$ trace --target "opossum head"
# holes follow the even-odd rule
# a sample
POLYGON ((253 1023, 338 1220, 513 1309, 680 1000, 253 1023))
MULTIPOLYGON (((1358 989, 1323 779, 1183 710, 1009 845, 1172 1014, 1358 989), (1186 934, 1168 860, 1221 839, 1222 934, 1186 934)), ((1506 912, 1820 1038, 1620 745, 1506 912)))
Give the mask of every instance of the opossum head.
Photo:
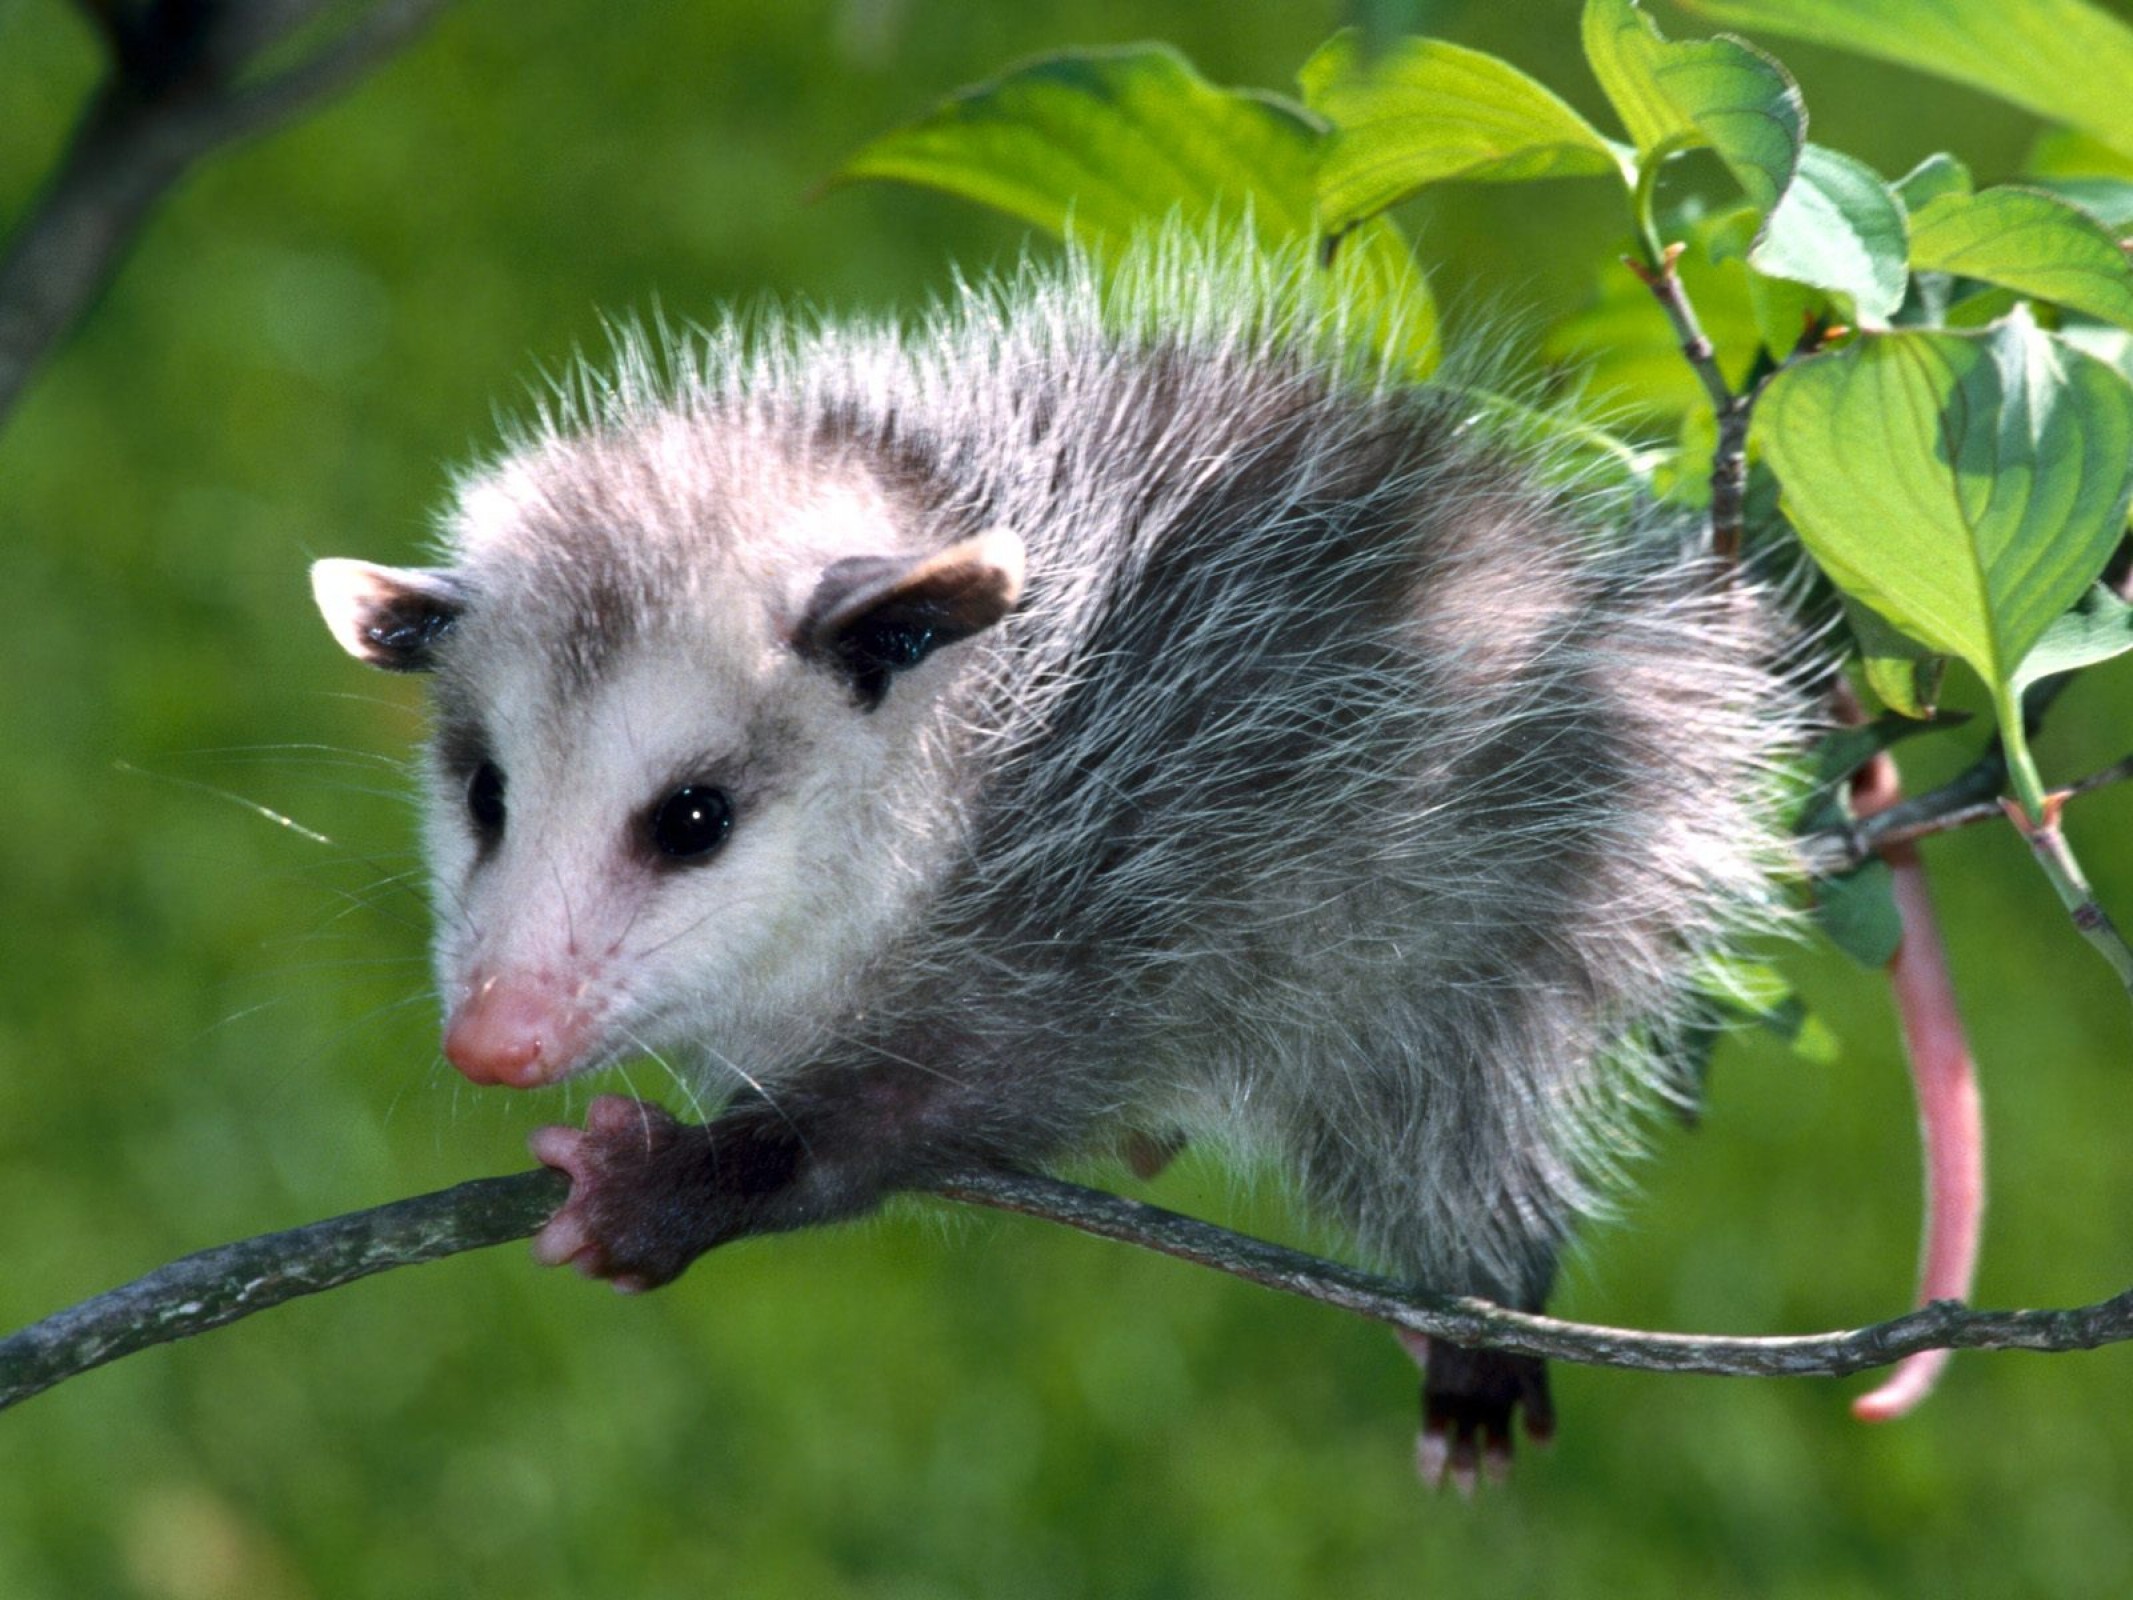
POLYGON ((427 841, 439 923, 435 947, 448 1057, 470 1080, 530 1088, 639 1052, 680 1052, 696 1066, 750 1078, 802 1046, 856 966, 877 949, 954 830, 954 794, 939 780, 941 700, 978 652, 965 643, 1014 609, 1022 581, 1022 543, 1001 529, 959 534, 868 475, 641 437, 623 443, 551 441, 466 487, 449 525, 449 565, 417 570, 330 559, 313 567, 314 594, 334 636, 354 656, 381 669, 432 673, 435 722, 427 760, 427 841))

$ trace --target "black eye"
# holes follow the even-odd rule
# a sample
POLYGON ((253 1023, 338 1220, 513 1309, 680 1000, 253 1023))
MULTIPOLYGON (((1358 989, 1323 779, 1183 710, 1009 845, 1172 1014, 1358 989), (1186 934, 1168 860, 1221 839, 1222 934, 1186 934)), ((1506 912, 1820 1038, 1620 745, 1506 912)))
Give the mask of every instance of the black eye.
POLYGON ((492 837, 501 833, 505 822, 505 781, 502 772, 493 762, 483 761, 475 770, 468 784, 467 795, 468 810, 478 829, 484 834, 492 837))
POLYGON ((700 858, 717 849, 726 839, 732 824, 732 807, 729 797, 719 789, 701 785, 686 785, 672 792, 654 808, 650 820, 651 841, 662 856, 680 860, 700 858))

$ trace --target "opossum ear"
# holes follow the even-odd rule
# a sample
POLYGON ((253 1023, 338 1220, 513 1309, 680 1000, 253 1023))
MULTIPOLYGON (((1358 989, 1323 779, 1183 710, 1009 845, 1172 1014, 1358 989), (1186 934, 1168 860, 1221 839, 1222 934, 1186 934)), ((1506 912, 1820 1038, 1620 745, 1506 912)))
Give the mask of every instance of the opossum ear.
POLYGON ((466 600, 458 578, 444 570, 391 568, 349 559, 323 559, 312 564, 311 581, 315 601, 335 640, 352 656, 371 665, 394 671, 421 671, 433 667, 432 650, 437 640, 460 616, 466 600))
POLYGON ((979 633, 1011 612, 1020 598, 1024 573, 1024 545, 1017 535, 997 528, 924 557, 863 557, 840 560, 826 568, 803 614, 794 639, 802 654, 830 665, 849 681, 864 710, 881 704, 894 673, 916 665, 935 649, 979 633))

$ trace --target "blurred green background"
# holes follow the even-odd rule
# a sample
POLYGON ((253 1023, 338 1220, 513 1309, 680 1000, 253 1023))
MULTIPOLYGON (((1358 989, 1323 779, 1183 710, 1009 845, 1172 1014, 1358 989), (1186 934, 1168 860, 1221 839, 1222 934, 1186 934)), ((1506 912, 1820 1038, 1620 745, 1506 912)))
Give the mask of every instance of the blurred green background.
MULTIPOLYGON (((13 1327, 193 1248, 520 1165, 525 1130, 583 1102, 467 1091, 438 1061, 402 759, 420 727, 416 686, 359 673, 324 638, 303 586, 312 556, 415 557, 448 467, 485 448, 538 370, 603 345, 602 314, 659 307, 679 318, 771 293, 852 308, 904 307, 1024 245, 1019 227, 935 196, 881 188, 808 195, 846 151, 948 90, 1040 49, 1167 37, 1219 82, 1283 86, 1343 7, 1138 0, 638 0, 461 0, 417 46, 304 123, 202 166, 148 228, 115 286, 39 379, 0 442, 0 1324, 13 1327)), ((1720 1381, 1557 1369, 1563 1439, 1476 1506, 1422 1496, 1408 1473, 1414 1373, 1380 1329, 1058 1229, 913 1205, 887 1221, 731 1249, 658 1296, 626 1302, 504 1249, 375 1280, 77 1380, 0 1419, 0 1597, 859 1596, 1719 1595, 2123 1594, 2133 1567, 2133 1352, 1963 1357, 1921 1415, 1876 1431, 1848 1420, 1849 1383, 1720 1381)), ((1848 1048, 1828 1069, 1740 1040, 1721 1051, 1706 1126, 1668 1137, 1624 1225, 1594 1231, 1558 1302, 1567 1316, 1750 1333, 1850 1325, 1898 1310, 1910 1292, 1919 1183, 1909 1097, 1877 979, 1807 953, 1794 966, 1848 1048)), ((1989 1098, 1995 1192, 1980 1295, 1988 1304, 2077 1304, 2133 1283, 2133 1018, 2007 832, 1987 829, 1930 847, 1989 1098)), ((1557 317, 1586 294, 1618 223, 1603 185, 1445 191, 1409 216, 1451 308, 1557 317)), ((1990 181, 2015 171, 2035 125, 1975 95, 1834 54, 1773 42, 1804 83, 1817 137, 1895 172, 1947 146, 1990 181)), ((63 0, 0 0, 0 218, 20 214, 98 70, 90 34, 63 0)), ((1381 11, 1513 57, 1597 117, 1570 0, 1476 0, 1381 11)), ((2061 779, 2124 753, 2133 671, 2121 663, 2067 697, 2041 753, 2061 779)), ((2133 793, 2081 801, 2072 828, 2107 902, 2133 917, 2133 793)), ((1187 1163, 1154 1190, 1176 1206, 1278 1229, 1218 1172, 1187 1163)), ((1952 771, 1975 739, 1918 748, 1914 783, 1952 771)))

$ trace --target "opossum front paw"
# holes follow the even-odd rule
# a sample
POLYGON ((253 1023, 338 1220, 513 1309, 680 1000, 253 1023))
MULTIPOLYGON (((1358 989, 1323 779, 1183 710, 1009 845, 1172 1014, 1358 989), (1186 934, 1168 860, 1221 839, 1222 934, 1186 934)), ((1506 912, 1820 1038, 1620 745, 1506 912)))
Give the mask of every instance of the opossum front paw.
POLYGON ((1489 1349, 1471 1351, 1402 1331, 1400 1338, 1423 1369, 1421 1428, 1416 1441, 1415 1469, 1422 1482, 1433 1491, 1449 1481, 1462 1496, 1471 1496, 1479 1479, 1500 1483, 1508 1477, 1513 1455, 1513 1421, 1523 1412, 1523 1430, 1530 1441, 1542 1445, 1553 1437, 1555 1422, 1543 1360, 1489 1349))
POLYGON ((608 1279, 619 1292, 637 1292, 669 1282, 706 1248, 685 1207, 691 1169, 700 1166, 704 1128, 682 1123, 656 1104, 611 1095, 593 1100, 583 1129, 552 1125, 536 1130, 528 1141, 535 1158, 571 1177, 569 1198, 533 1239, 533 1257, 543 1265, 574 1265, 587 1276, 608 1279))

